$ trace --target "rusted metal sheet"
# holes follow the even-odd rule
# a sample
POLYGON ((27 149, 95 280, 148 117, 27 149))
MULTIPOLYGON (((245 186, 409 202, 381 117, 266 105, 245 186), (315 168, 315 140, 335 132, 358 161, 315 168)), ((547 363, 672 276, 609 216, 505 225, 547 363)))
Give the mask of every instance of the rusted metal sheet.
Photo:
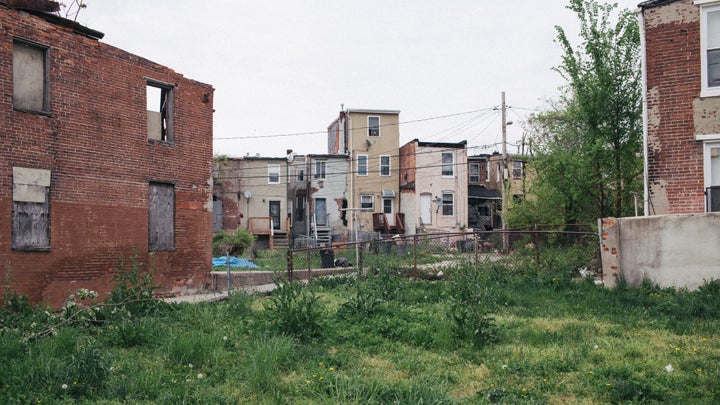
POLYGON ((31 10, 46 12, 56 12, 60 10, 60 5, 58 2, 45 0, 0 0, 0 2, 7 5, 12 8, 31 10))

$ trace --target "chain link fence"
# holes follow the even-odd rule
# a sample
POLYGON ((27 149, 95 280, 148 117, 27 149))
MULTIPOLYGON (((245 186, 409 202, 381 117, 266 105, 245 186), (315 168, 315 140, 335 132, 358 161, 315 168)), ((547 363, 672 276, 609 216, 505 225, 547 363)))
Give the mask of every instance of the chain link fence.
POLYGON ((597 232, 584 225, 563 226, 561 231, 547 226, 536 226, 530 229, 478 231, 450 233, 426 233, 414 235, 378 235, 371 240, 332 244, 328 246, 287 250, 287 265, 288 277, 293 277, 293 271, 338 268, 347 268, 363 273, 371 272, 382 268, 396 268, 416 277, 433 277, 455 267, 471 265, 477 268, 497 266, 511 272, 549 271, 555 274, 571 277, 579 275, 601 277, 600 246, 597 232))

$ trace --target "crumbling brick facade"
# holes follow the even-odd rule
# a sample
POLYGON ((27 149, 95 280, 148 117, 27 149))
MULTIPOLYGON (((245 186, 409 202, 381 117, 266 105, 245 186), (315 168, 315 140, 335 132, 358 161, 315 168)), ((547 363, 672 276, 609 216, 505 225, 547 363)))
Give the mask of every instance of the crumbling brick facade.
POLYGON ((208 280, 211 264, 212 191, 212 86, 187 79, 168 68, 100 42, 102 34, 50 15, 14 9, 0 3, 0 179, 0 273, 14 290, 28 295, 32 302, 59 306, 70 292, 78 288, 91 288, 106 294, 111 288, 110 277, 122 259, 137 255, 140 261, 155 268, 155 282, 166 292, 189 292, 203 287, 208 280), (39 249, 25 249, 15 246, 15 208, 22 203, 20 173, 49 173, 49 245, 39 249), (47 111, 26 111, 14 102, 14 50, 19 44, 37 45, 45 53, 47 111), (150 252, 149 221, 151 184, 166 184, 171 191, 172 210, 163 214, 173 230, 168 240, 172 247, 150 252), (161 140, 149 139, 146 94, 148 81, 166 84, 172 93, 169 124, 172 128, 172 138, 161 140))
POLYGON ((708 119, 717 122, 720 104, 714 98, 701 98, 701 56, 700 7, 691 0, 666 1, 649 1, 642 4, 646 42, 645 49, 647 88, 647 120, 648 142, 647 152, 648 166, 648 188, 649 192, 648 213, 653 214, 683 214, 705 212, 703 153, 703 143, 698 141, 696 135, 711 132, 720 133, 720 124, 711 124, 716 128, 707 128, 708 119))

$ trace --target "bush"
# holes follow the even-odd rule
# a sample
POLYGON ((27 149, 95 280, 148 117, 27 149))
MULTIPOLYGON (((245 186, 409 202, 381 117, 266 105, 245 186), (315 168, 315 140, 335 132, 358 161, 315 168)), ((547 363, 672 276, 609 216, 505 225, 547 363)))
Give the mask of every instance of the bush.
POLYGON ((256 238, 249 232, 239 228, 235 233, 228 233, 223 230, 221 230, 213 235, 213 256, 216 257, 225 256, 228 251, 231 256, 237 256, 242 254, 253 242, 256 238))
POLYGON ((491 272, 485 275, 478 270, 470 266, 460 266, 450 273, 448 288, 449 294, 449 317, 453 319, 455 336, 462 340, 470 340, 475 347, 481 347, 486 344, 497 340, 497 329, 493 318, 488 315, 494 306, 496 298, 489 284, 487 276, 492 276, 491 272))
POLYGON ((299 281, 276 280, 277 287, 273 295, 270 299, 270 304, 267 309, 267 317, 271 324, 278 332, 296 337, 302 342, 308 342, 319 338, 321 334, 321 322, 323 315, 322 309, 317 296, 313 291, 305 286, 299 281))

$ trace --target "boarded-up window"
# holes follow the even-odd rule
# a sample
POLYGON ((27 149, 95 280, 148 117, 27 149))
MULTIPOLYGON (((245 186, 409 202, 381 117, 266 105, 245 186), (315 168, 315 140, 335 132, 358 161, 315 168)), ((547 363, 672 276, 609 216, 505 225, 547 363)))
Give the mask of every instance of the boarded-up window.
POLYGON ((168 84, 148 80, 146 88, 147 114, 148 139, 170 142, 174 141, 173 124, 173 86, 168 84))
POLYGON ((49 204, 51 172, 48 170, 13 167, 13 194, 12 217, 12 248, 18 250, 38 250, 45 251, 50 249, 50 215, 49 204))
POLYGON ((174 186, 171 184, 151 182, 149 188, 149 251, 169 251, 174 250, 174 186))
POLYGON ((47 100, 46 48, 34 45, 21 41, 16 40, 13 44, 13 105, 16 109, 40 112, 47 112, 49 109, 49 104, 47 100))

